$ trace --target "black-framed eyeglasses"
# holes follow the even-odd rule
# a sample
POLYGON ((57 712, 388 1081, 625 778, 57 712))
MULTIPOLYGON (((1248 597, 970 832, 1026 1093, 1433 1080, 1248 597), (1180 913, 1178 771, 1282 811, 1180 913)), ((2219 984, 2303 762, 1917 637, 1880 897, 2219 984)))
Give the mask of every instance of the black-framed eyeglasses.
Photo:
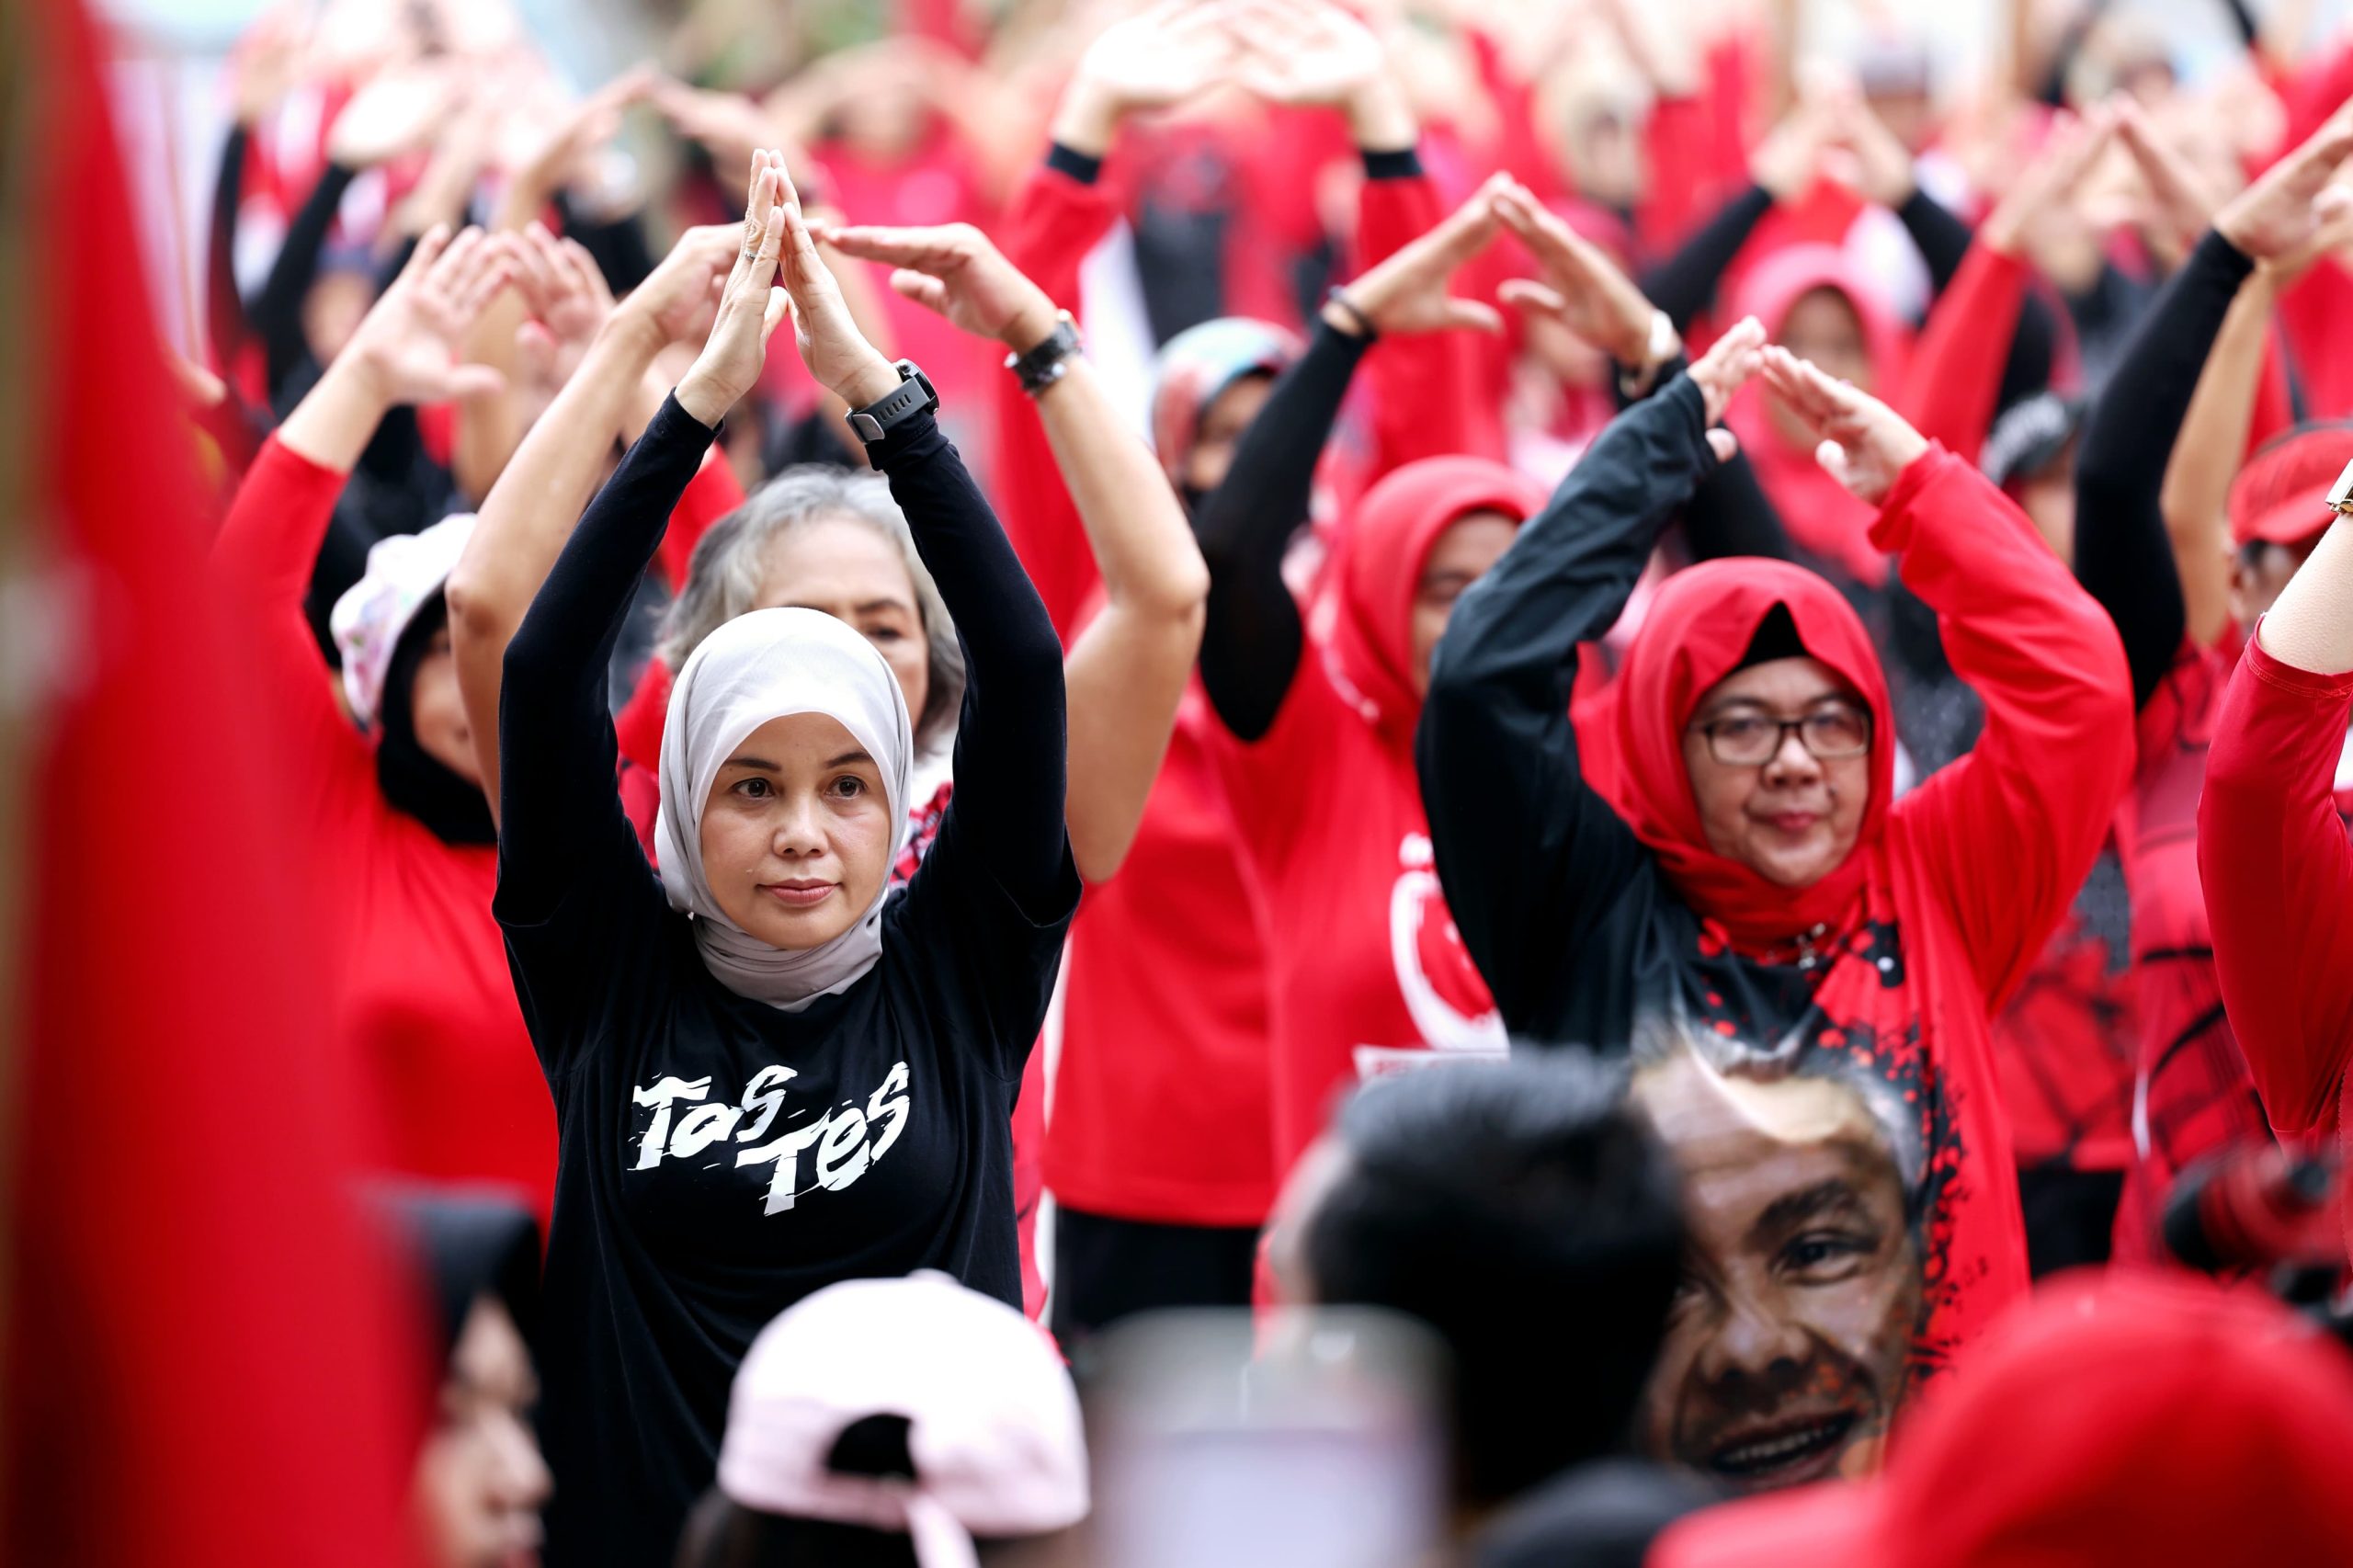
POLYGON ((1864 755, 1871 742, 1871 720, 1869 711, 1848 703, 1834 702, 1816 707, 1799 719, 1779 719, 1762 712, 1738 712, 1692 726, 1706 736, 1711 756, 1721 765, 1732 767, 1759 767, 1779 754, 1791 732, 1797 733, 1804 749, 1817 760, 1840 760, 1864 755))

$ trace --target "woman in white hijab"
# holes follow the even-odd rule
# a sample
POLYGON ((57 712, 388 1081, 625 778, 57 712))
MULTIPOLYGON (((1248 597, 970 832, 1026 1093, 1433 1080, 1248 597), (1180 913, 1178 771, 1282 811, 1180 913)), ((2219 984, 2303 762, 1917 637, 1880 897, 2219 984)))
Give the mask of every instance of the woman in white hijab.
POLYGON ((543 1433, 557 1491, 548 1517, 551 1562, 635 1563, 665 1561, 686 1508, 710 1480, 734 1367, 764 1323, 826 1284, 931 1268, 1019 1305, 1008 1119, 1079 889, 1063 827, 1065 753, 1061 651, 1041 603, 932 412, 937 401, 915 367, 887 363, 858 334, 810 239, 779 155, 756 154, 744 244, 705 350, 584 516, 507 649, 500 707, 499 917, 525 1015, 556 1102, 561 1156, 545 1292, 543 1433), (616 748, 603 672, 640 577, 722 415, 760 375, 766 337, 790 310, 809 371, 847 403, 957 624, 968 668, 954 763, 958 786, 930 852, 900 893, 886 889, 907 829, 913 745, 904 692, 880 653, 846 623, 811 609, 761 609, 722 625, 678 671, 663 735, 654 876, 611 786, 616 748))

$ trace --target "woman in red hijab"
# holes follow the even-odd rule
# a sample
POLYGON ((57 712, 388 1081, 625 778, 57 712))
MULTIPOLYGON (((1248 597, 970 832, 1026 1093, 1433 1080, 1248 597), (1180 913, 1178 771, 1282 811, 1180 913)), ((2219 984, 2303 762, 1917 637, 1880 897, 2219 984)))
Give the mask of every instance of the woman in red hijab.
POLYGON ((1616 420, 1485 580, 1464 597, 1435 660, 1417 745, 1438 866, 1461 933, 1515 1038, 1617 1047, 1677 1041, 1661 1126, 1713 1129, 1704 1146, 1683 1146, 1695 1244, 1649 1426, 1665 1455, 1749 1491, 1869 1466, 1895 1406, 2028 1283, 2010 1144, 1989 1057, 1987 1019, 2030 963, 2096 856, 2131 767, 2131 688, 2114 629, 2008 500, 1873 399, 1773 347, 1746 323, 1662 392, 1616 420), (1732 443, 1710 428, 1745 374, 1761 365, 1768 389, 1821 437, 1824 465, 1875 515, 1870 538, 1941 618, 1953 664, 1985 702, 1985 733, 1972 753, 1896 801, 1887 682, 1860 619, 1824 578, 1788 563, 1722 559, 1670 578, 1627 653, 1613 719, 1620 779, 1608 801, 1590 787, 1565 708, 1581 643, 1614 621, 1661 527, 1732 443), (1909 1334, 1857 1328, 1899 1301, 1909 1334))
POLYGON ((1497 324, 1491 308, 1447 297, 1447 278, 1492 238, 1498 221, 1487 191, 1336 294, 1303 358, 1284 378, 1243 437, 1223 483, 1202 504, 1196 522, 1211 584, 1201 665, 1204 688, 1219 722, 1207 745, 1231 809, 1246 884, 1267 936, 1275 1171, 1281 1174, 1317 1134, 1334 1090, 1358 1075, 1406 1064, 1430 1049, 1500 1052, 1504 1040, 1490 1000, 1452 932, 1432 868, 1410 746, 1429 653, 1458 594, 1496 559, 1542 496, 1529 482, 1494 460, 1448 456, 1404 464, 1374 486, 1344 526, 1306 615, 1284 578, 1285 552, 1307 515, 1312 475, 1356 366, 1375 335, 1497 324))

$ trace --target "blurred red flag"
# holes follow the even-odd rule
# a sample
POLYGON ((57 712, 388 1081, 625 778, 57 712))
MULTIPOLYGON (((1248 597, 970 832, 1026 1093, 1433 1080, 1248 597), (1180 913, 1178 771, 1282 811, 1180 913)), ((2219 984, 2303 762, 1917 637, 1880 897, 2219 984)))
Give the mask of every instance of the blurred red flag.
POLYGON ((0 926, 13 981, 0 994, 0 1326, 6 1337, 0 1401, 0 1562, 92 1568, 326 1563, 380 1568, 414 1562, 404 1497, 417 1416, 403 1297, 352 1198, 345 1114, 316 1027, 315 968, 270 802, 205 591, 194 464, 151 317, 131 203, 108 121, 97 39, 78 0, 38 0, 0 13, 0 926))

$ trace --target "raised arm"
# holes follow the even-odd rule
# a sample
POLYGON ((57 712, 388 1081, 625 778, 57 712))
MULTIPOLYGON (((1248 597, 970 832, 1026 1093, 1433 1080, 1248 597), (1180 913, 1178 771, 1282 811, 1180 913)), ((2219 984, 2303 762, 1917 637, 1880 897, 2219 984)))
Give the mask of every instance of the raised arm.
POLYGON ((1732 445, 1708 429, 1758 360, 1765 331, 1750 320, 1727 332, 1688 373, 1614 419, 1493 568, 1461 596, 1437 648, 1416 737, 1417 762, 1438 866, 1455 920, 1508 1026, 1536 1014, 1645 857, 1631 831, 1586 780, 1569 710, 1581 643, 1602 636, 1619 618, 1660 533, 1732 445))
MULTIPOLYGON (((759 378, 768 336, 786 312, 784 295, 772 288, 785 235, 786 185, 780 158, 755 153, 746 221, 709 337, 697 359, 579 519, 506 648, 499 695, 500 866, 496 914, 508 926, 536 925, 551 917, 577 885, 617 874, 642 881, 643 860, 613 786, 616 745, 607 695, 607 666, 638 585, 673 510, 708 449, 722 417, 759 378)), ((553 486, 568 476, 549 464, 553 486)))
POLYGON ((2100 111, 2083 122, 2062 124, 2003 197, 1968 247, 1952 280, 1937 297, 1906 375, 1906 390, 1899 405, 1920 434, 1968 460, 1975 462, 2002 398, 2005 365, 2010 359, 2033 272, 2026 255, 2029 232, 2048 211, 2065 201, 2113 135, 2112 119, 2100 111))
POLYGON ((1211 582, 1200 659, 1204 687, 1222 722, 1243 740, 1256 740, 1271 727, 1297 672, 1304 640, 1300 610, 1282 577, 1282 559, 1297 528, 1306 521, 1313 472, 1356 367, 1374 334, 1417 334, 1461 327, 1499 331, 1499 317, 1485 304, 1450 298, 1446 290, 1451 275, 1489 242, 1496 229, 1493 195, 1504 187, 1499 175, 1453 214, 1350 284, 1324 311, 1305 356, 1279 381, 1237 445, 1227 477, 1199 508, 1194 526, 1211 582))
MULTIPOLYGON (((869 460, 886 478, 955 623, 966 657, 966 684, 956 744, 951 823, 1005 896, 1026 916, 1041 922, 1066 915, 1068 838, 1064 824, 1067 739, 1061 649, 1042 604, 990 507, 935 419, 927 413, 908 419, 868 444, 869 460)), ((789 178, 783 183, 784 260, 779 277, 791 301, 796 345, 812 376, 858 411, 898 389, 900 374, 858 331, 798 208, 789 178)), ((950 304, 949 286, 938 276, 894 274, 894 286, 941 309, 950 304)), ((930 861, 909 892, 927 885, 930 861)))
POLYGON ((2000 1005, 2078 890, 2103 840, 2134 761, 2129 679, 2114 629, 2014 506, 1969 465, 1927 443, 1882 403, 1777 348, 1766 351, 1764 372, 1775 393, 1823 439, 1822 461, 1850 493, 1881 509, 1871 533, 1875 546, 1899 554, 1903 583, 1938 613, 1950 664, 1984 702, 1986 722, 1975 748, 1896 803, 1926 863, 1921 875, 1946 899, 1989 1006, 2000 1005))
MULTIPOLYGON (((710 313, 708 301, 741 249, 736 229, 716 226, 689 230, 660 268, 597 326, 583 358, 483 502, 476 527, 448 586, 454 656, 487 795, 499 800, 499 710, 506 648, 579 520, 618 434, 636 434, 647 421, 638 410, 655 356, 666 344, 698 335, 710 313)), ((546 274, 535 288, 574 294, 588 293, 588 279, 575 275, 588 260, 536 234, 529 265, 546 274)))
POLYGON ((2272 1124, 2291 1136, 2327 1123, 2338 1102, 2353 1037, 2353 925, 2343 915, 2353 900, 2353 848, 2336 812, 2332 789, 2353 707, 2353 524, 2336 522, 2267 614, 2233 679, 2217 715, 2199 811, 2198 853, 2220 986, 2234 1032, 2272 1124))
MULTIPOLYGON (((2273 311, 2279 296, 2317 259, 2347 239, 2347 214, 2336 212, 2286 253, 2263 258, 2241 285, 2216 336, 2165 471, 2160 502, 2182 587, 2189 635, 2203 646, 2221 638, 2230 620, 2230 542, 2226 523, 2228 491, 2245 459, 2267 374, 2273 371, 2273 311)), ((2291 206, 2301 199, 2302 181, 2287 197, 2291 206)), ((2249 244, 2270 244, 2271 240, 2250 237, 2249 244)))
MULTIPOLYGON (((2186 578, 2175 567, 2177 535, 2168 528, 2164 497, 2169 458, 2215 339, 2257 259, 2287 256, 2308 244, 2344 199, 2325 192, 2335 168, 2353 148, 2353 126, 2339 120, 2283 160, 2220 212, 2137 329, 2088 423, 2077 476, 2076 570, 2079 580, 2109 611, 2120 630, 2131 668, 2136 706, 2154 693, 2188 627, 2186 578)), ((2134 110, 2120 122, 2125 140, 2157 185, 2165 182, 2169 157, 2134 110)), ((2200 608, 2216 634, 2227 611, 2227 585, 2214 581, 2214 562, 2199 580, 2205 596, 2200 608)), ((2244 447, 2244 426, 2228 456, 2234 472, 2244 447)), ((2174 177, 2177 203, 2191 199, 2184 178, 2174 177)))
MULTIPOLYGON (((1084 356, 1073 350, 1033 400, 1061 481, 1086 533, 1106 600, 1070 651, 1063 666, 1068 698, 1069 790, 1066 813, 1074 857, 1084 880, 1100 882, 1116 871, 1133 836, 1160 764, 1199 644, 1208 576, 1180 505, 1151 451, 1132 434, 1084 356)), ((848 256, 893 266, 892 287, 1017 356, 1031 354, 1060 324, 1053 302, 968 224, 927 229, 819 228, 820 237, 848 256)))
POLYGON ((390 408, 480 384, 481 370, 454 364, 456 344, 472 314, 500 283, 504 261, 496 246, 471 229, 452 242, 446 229, 436 229, 420 243, 408 266, 364 318, 353 337, 264 448, 215 539, 210 567, 220 587, 235 606, 262 658, 271 710, 285 721, 278 731, 296 750, 290 765, 321 778, 365 769, 368 749, 338 706, 303 609, 313 568, 347 476, 390 408))
POLYGON ((1776 204, 1793 202, 1802 196, 1813 178, 1829 126, 1821 107, 1809 103, 1796 106, 1775 125, 1751 155, 1752 184, 1728 199, 1693 231, 1673 255, 1643 273, 1642 291, 1667 313, 1677 332, 1687 332, 1713 301, 1722 279, 1761 222, 1776 204))

